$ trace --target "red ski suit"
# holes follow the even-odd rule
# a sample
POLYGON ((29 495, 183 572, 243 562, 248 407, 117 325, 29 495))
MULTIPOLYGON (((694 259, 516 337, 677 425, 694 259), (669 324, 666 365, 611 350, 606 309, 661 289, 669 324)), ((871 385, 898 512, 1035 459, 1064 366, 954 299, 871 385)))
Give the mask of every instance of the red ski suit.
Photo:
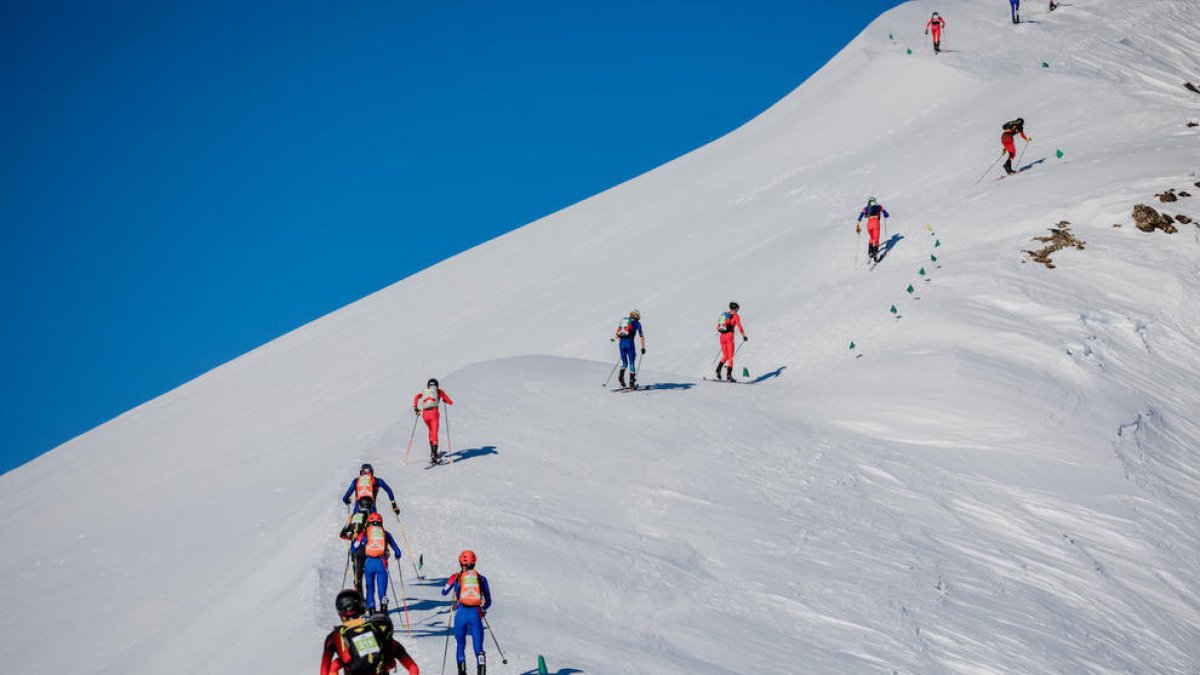
POLYGON ((435 396, 433 388, 429 388, 414 396, 413 404, 414 410, 420 411, 422 418, 427 426, 428 432, 428 439, 430 443, 436 445, 438 441, 440 419, 439 402, 443 401, 448 405, 454 405, 452 401, 445 391, 438 388, 435 396))
POLYGON ((729 311, 730 317, 728 324, 728 332, 719 333, 719 339, 722 357, 720 363, 726 365, 732 370, 734 363, 735 343, 735 330, 740 331, 744 339, 745 333, 739 316, 736 311, 729 311))
POLYGON ((945 25, 945 21, 940 16, 935 18, 930 19, 926 26, 926 31, 931 33, 932 40, 935 45, 940 44, 942 30, 945 25))

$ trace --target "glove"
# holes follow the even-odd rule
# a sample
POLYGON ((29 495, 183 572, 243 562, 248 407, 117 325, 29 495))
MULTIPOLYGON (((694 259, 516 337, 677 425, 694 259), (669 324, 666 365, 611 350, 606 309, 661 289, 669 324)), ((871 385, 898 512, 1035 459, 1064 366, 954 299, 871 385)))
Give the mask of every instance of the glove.
POLYGON ((861 226, 857 224, 856 225, 856 234, 862 233, 861 232, 861 226))
POLYGON ((641 348, 641 353, 643 356, 646 352, 646 349, 644 348, 645 347, 641 348))
POLYGON ((413 411, 415 415, 419 415, 420 414, 420 410, 418 408, 414 406, 413 411))
POLYGON ((397 517, 399 517, 400 511, 398 506, 396 502, 392 501, 391 503, 392 509, 394 513, 397 517))
POLYGON ((928 35, 928 30, 926 30, 925 33, 925 35, 928 35))
POLYGON ((743 342, 749 341, 748 340, 748 336, 744 335, 743 336, 743 342))

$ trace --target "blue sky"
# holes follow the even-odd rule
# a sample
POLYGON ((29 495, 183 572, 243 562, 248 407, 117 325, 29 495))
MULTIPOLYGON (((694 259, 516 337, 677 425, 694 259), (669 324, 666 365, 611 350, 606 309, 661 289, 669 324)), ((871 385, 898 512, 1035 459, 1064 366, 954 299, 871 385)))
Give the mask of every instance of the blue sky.
POLYGON ((660 165, 737 127, 796 87, 893 1, 834 2, 662 0, 461 2, 397 0, 208 2, 0 0, 0 228, 0 338, 5 386, 0 389, 0 471, 4 471, 279 335, 454 254, 660 165))

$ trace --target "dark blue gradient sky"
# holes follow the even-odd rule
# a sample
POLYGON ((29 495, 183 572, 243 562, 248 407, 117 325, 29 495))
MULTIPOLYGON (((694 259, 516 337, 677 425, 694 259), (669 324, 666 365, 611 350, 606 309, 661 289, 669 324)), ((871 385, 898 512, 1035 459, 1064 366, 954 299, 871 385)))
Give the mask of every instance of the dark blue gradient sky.
POLYGON ((451 0, 295 0, 172 2, 0 0, 0 261, 3 373, 0 431, 0 471, 6 471, 111 418, 271 339, 453 254, 638 175, 736 128, 796 87, 893 1, 836 2, 663 0, 462 2, 451 0))

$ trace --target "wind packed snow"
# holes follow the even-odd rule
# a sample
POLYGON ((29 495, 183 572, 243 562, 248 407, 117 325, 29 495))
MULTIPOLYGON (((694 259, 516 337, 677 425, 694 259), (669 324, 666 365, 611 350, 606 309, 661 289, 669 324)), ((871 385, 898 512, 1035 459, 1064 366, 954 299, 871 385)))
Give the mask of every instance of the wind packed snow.
POLYGON ((424 553, 426 584, 402 561, 413 631, 398 635, 427 674, 440 671, 449 606, 437 592, 461 548, 474 548, 495 596, 489 618, 510 665, 487 642, 490 674, 530 673, 540 653, 556 673, 1200 673, 1200 355, 1200 228, 1181 223, 1176 234, 1135 230, 1129 216, 1135 204, 1200 218, 1199 96, 1182 85, 1200 82, 1200 5, 1192 0, 1071 0, 1055 12, 1028 0, 1015 27, 1002 0, 916 1, 884 14, 809 81, 744 128, 646 175, 444 262, 277 340, 124 415, 0 478, 2 656, 11 671, 112 674, 315 672, 345 567, 341 494, 364 460, 397 490, 412 554, 424 553), (423 425, 407 467, 401 462, 413 425, 411 398, 432 375, 456 401, 444 421, 459 462, 423 471, 423 425), (602 386, 617 354, 609 339, 620 316, 638 307, 648 335, 641 392, 613 393, 602 386), (714 324, 730 299, 738 301, 749 338, 734 369, 751 386, 708 383, 717 349, 714 324), (889 210, 886 259, 868 272, 851 222, 870 194, 889 210), (976 180, 998 154, 1001 123, 1020 115, 1033 138, 1014 177, 976 180), (1086 246, 1054 252, 1052 270, 1023 254, 1062 220, 1086 246), (934 9, 948 20, 941 55, 934 56, 921 28, 934 9), (1153 195, 1171 188, 1197 195, 1162 205, 1153 195))

